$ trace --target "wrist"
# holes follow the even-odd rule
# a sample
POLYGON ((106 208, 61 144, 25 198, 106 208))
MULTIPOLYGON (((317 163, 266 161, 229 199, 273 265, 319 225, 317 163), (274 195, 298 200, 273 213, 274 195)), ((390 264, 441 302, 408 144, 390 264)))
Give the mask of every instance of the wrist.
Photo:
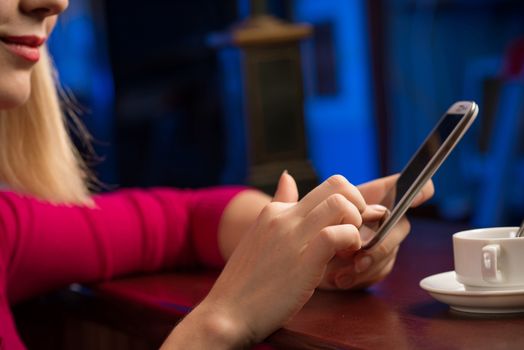
POLYGON ((242 327, 241 323, 234 319, 228 311, 222 310, 215 305, 204 301, 185 317, 173 331, 161 349, 181 348, 188 349, 200 349, 204 348, 223 349, 240 349, 247 348, 254 343, 254 337, 242 327))
POLYGON ((252 344, 252 338, 253 339, 247 331, 240 320, 236 319, 228 309, 219 307, 216 303, 209 303, 204 302, 196 307, 194 316, 198 318, 202 324, 203 331, 211 337, 215 343, 227 349, 235 349, 244 348, 252 344))

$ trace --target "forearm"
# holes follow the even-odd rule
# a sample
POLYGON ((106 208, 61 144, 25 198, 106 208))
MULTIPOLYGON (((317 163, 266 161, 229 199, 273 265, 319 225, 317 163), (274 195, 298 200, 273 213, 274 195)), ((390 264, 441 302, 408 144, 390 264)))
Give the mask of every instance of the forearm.
POLYGON ((254 190, 246 190, 236 196, 226 207, 221 217, 219 228, 219 245, 220 251, 225 260, 229 258, 240 240, 253 224, 257 218, 260 212, 271 200, 269 196, 261 192, 254 190))
MULTIPOLYGON (((237 322, 238 317, 233 317, 228 313, 227 308, 221 308, 219 301, 211 300, 212 296, 209 296, 183 319, 171 333, 163 345, 161 349, 238 349, 250 347, 253 338, 247 329, 237 322)), ((263 207, 269 203, 271 198, 264 193, 254 190, 246 190, 235 196, 228 204, 224 210, 220 222, 218 232, 219 249, 225 260, 229 258, 243 236, 254 223, 263 207)))

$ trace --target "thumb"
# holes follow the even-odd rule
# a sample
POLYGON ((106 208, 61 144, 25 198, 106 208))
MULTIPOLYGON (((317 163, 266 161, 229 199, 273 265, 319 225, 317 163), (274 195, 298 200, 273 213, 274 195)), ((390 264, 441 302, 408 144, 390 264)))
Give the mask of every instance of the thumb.
POLYGON ((275 202, 284 202, 288 203, 293 202, 297 202, 299 196, 297 186, 295 181, 293 177, 285 170, 280 177, 274 197, 272 201, 275 202))

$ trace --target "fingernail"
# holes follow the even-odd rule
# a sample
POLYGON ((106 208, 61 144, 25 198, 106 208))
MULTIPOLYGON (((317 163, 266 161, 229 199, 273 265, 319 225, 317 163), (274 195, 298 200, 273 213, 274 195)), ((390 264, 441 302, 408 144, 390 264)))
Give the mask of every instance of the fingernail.
POLYGON ((369 256, 364 256, 356 261, 355 266, 355 270, 357 273, 361 273, 368 269, 372 263, 372 258, 369 256))
POLYGON ((281 176, 288 174, 289 174, 288 170, 286 169, 282 172, 281 176))
POLYGON ((364 222, 370 223, 374 222, 375 223, 379 223, 387 217, 386 213, 390 212, 389 211, 386 207, 378 204, 367 205, 366 211, 362 214, 362 218, 364 222))
POLYGON ((353 283, 353 278, 351 275, 351 274, 338 275, 335 281, 337 287, 341 289, 347 289, 351 287, 353 283))
POLYGON ((372 205, 368 205, 367 209, 368 207, 369 210, 374 212, 378 214, 382 214, 386 212, 388 210, 385 206, 378 204, 370 204, 372 205))
POLYGON ((415 197, 413 201, 413 202, 417 202, 422 201, 423 197, 423 193, 420 191, 415 197))

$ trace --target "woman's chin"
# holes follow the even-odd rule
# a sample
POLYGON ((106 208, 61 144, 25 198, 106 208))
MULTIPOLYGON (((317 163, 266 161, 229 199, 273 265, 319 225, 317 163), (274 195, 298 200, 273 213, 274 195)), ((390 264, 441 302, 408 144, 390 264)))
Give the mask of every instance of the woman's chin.
POLYGON ((30 83, 30 79, 23 79, 11 80, 8 79, 0 81, 0 110, 6 110, 16 108, 21 106, 27 102, 30 96, 31 87, 30 83))
POLYGON ((3 110, 7 110, 14 109, 21 106, 27 102, 28 98, 29 97, 22 99, 13 99, 15 98, 9 99, 5 99, 3 98, 5 97, 0 95, 0 111, 3 110))

